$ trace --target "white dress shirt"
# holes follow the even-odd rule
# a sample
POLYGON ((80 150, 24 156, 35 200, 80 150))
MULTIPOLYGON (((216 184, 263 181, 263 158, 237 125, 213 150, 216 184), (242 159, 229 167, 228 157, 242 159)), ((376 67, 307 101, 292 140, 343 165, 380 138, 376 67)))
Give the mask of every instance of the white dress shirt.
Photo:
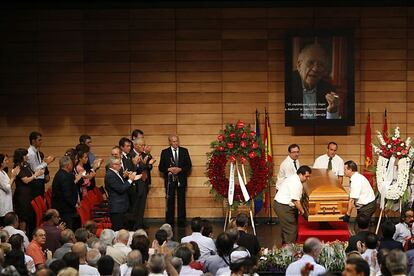
POLYGON ((290 176, 286 179, 286 180, 282 182, 276 195, 274 199, 276 201, 281 204, 289 205, 289 206, 293 207, 296 205, 291 201, 293 200, 298 201, 301 199, 303 190, 303 186, 300 180, 299 175, 295 174, 290 176))
POLYGON ((179 274, 181 276, 181 275, 190 276, 194 276, 203 275, 203 271, 194 269, 192 268, 188 265, 183 265, 181 270, 179 274))
POLYGON ((13 206, 12 199, 13 195, 12 190, 10 183, 10 179, 6 172, 2 170, 0 170, 0 217, 1 217, 5 216, 8 212, 12 212, 13 210, 13 206))
POLYGON ((404 222, 400 222, 395 226, 396 228, 396 230, 393 236, 393 239, 403 244, 404 245, 406 240, 412 236, 413 236, 414 232, 413 231, 413 225, 411 228, 404 222))
POLYGON ((85 275, 98 276, 100 275, 99 271, 95 268, 87 264, 80 264, 79 267, 79 275, 85 275))
POLYGON ((23 243, 25 248, 27 248, 29 244, 29 241, 26 235, 22 230, 16 229, 12 226, 10 225, 5 227, 4 226, 3 230, 7 231, 9 235, 9 237, 15 234, 20 234, 23 238, 24 239, 23 243))
POLYGON ((375 195, 373 190, 369 182, 364 176, 357 172, 356 172, 351 176, 350 181, 350 198, 355 199, 357 208, 358 208, 369 203, 370 203, 375 200, 375 195))
POLYGON ((129 267, 126 262, 124 265, 123 263, 120 267, 120 275, 123 276, 130 276, 132 271, 132 267, 129 267))
POLYGON ((286 275, 297 276, 297 275, 301 275, 301 269, 308 263, 312 264, 315 268, 310 272, 310 276, 318 275, 322 274, 326 272, 326 269, 322 266, 316 263, 312 256, 305 254, 298 260, 292 263, 287 267, 286 271, 286 275))
MULTIPOLYGON (((37 170, 44 169, 47 167, 47 163, 42 161, 39 151, 32 145, 30 145, 28 149, 28 161, 27 161, 31 168, 33 172, 36 172, 37 170)), ((37 177, 35 178, 38 179, 43 179, 45 178, 44 174, 37 177)))
POLYGON ((118 242, 113 245, 113 247, 118 249, 125 253, 125 255, 128 255, 132 250, 131 248, 123 243, 118 242))
POLYGON ((216 254, 216 247, 214 242, 211 238, 203 236, 200 232, 193 232, 191 235, 184 237, 181 239, 181 243, 188 243, 192 241, 196 242, 198 245, 200 249, 200 256, 199 261, 204 262, 211 254, 212 256, 211 252, 213 252, 213 254, 216 254))
POLYGON ((278 190, 282 182, 288 177, 296 173, 300 166, 299 160, 297 158, 296 163, 297 170, 295 167, 294 164, 295 159, 294 161, 290 156, 287 156, 283 162, 281 163, 278 175, 277 177, 276 188, 278 190))
MULTIPOLYGON (((342 158, 341 158, 337 155, 335 155, 332 159, 332 172, 337 176, 343 176, 344 174, 344 162, 342 158)), ((326 154, 319 156, 315 161, 313 165, 313 168, 318 169, 327 169, 328 167, 329 159, 330 157, 326 154)))

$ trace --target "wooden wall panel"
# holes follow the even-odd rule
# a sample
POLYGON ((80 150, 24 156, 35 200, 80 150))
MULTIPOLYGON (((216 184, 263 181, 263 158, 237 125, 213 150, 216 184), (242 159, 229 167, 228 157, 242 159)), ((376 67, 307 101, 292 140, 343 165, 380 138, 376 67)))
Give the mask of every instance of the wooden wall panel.
MULTIPOLYGON (((414 124, 410 122, 414 105, 414 50, 412 9, 400 8, 360 8, 354 7, 320 8, 198 8, 32 10, 2 11, 0 30, 2 36, 0 70, 0 99, 2 110, 0 117, 0 151, 10 154, 18 147, 28 147, 27 135, 33 130, 40 130, 44 136, 43 152, 60 157, 66 149, 76 145, 80 134, 87 133, 93 136, 93 150, 98 157, 108 158, 112 147, 123 136, 129 137, 132 129, 139 128, 145 131, 147 143, 153 146, 153 155, 157 160, 162 149, 168 146, 168 134, 175 133, 179 134, 182 145, 188 147, 194 164, 187 194, 189 216, 223 217, 223 203, 214 201, 205 182, 206 153, 211 142, 225 123, 242 119, 252 125, 256 108, 262 113, 266 107, 270 114, 275 174, 286 155, 288 143, 301 144, 301 164, 312 164, 315 157, 324 153, 328 142, 334 140, 339 144, 338 153, 345 159, 354 159, 360 165, 364 160, 364 136, 368 110, 370 110, 373 130, 382 129, 384 108, 388 110, 389 129, 399 124, 403 136, 414 135, 414 124), (287 30, 295 28, 328 27, 355 27, 355 71, 356 121, 354 125, 335 135, 322 135, 314 131, 299 135, 299 130, 284 126, 284 37, 287 30)), ((146 213, 148 217, 163 217, 165 213, 163 179, 155 167, 146 213)), ((104 173, 100 171, 97 178, 100 186, 103 181, 104 173)), ((53 176, 59 163, 55 162, 50 167, 53 176)))

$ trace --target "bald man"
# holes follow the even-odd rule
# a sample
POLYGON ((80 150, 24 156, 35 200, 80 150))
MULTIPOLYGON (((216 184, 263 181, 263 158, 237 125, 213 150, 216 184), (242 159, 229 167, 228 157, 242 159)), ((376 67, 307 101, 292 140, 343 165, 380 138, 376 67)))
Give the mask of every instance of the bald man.
POLYGON ((76 242, 72 247, 72 252, 78 255, 79 259, 79 275, 91 275, 96 276, 100 275, 97 269, 91 266, 86 262, 87 248, 86 244, 82 242, 76 242))
POLYGON ((340 103, 339 95, 335 93, 335 87, 325 80, 329 78, 330 71, 328 54, 320 44, 314 43, 305 46, 299 54, 296 66, 297 70, 292 73, 291 80, 291 90, 287 92, 286 102, 287 120, 292 119, 340 119, 339 107, 340 103))
POLYGON ((167 199, 166 214, 166 222, 172 226, 176 223, 174 222, 175 206, 175 194, 177 194, 178 224, 179 227, 185 227, 186 221, 186 203, 185 196, 187 185, 187 177, 191 171, 192 165, 191 159, 188 150, 185 148, 180 146, 179 137, 176 135, 170 135, 168 139, 170 146, 162 151, 160 159, 159 170, 163 173, 167 199))
POLYGON ((50 209, 46 211, 46 212, 43 216, 44 224, 43 222, 42 228, 45 230, 46 234, 46 241, 44 247, 44 248, 48 249, 54 253, 60 246, 60 241, 61 233, 65 228, 65 224, 60 222, 60 217, 59 212, 55 209, 50 209))

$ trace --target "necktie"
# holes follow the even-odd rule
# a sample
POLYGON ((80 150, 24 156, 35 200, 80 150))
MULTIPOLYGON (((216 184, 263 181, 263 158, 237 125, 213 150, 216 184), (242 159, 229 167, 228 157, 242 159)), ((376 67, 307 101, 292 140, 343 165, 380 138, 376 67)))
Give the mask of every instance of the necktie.
POLYGON ((298 169, 297 166, 296 160, 293 161, 294 165, 296 171, 298 169))
POLYGON ((42 163, 41 158, 39 150, 36 155, 39 163, 40 165, 42 163))
POLYGON ((327 167, 328 171, 330 171, 332 170, 332 157, 330 157, 328 163, 328 169, 327 167))
POLYGON ((178 164, 177 149, 174 149, 174 161, 176 167, 178 164))

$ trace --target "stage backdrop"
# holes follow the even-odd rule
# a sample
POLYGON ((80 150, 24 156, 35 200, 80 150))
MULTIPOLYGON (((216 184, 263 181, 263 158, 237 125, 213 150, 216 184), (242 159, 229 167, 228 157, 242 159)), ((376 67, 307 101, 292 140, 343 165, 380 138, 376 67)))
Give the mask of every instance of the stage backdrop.
MULTIPOLYGON (((206 178, 204 174, 208 145, 226 122, 234 122, 240 119, 253 124, 255 108, 262 112, 266 107, 270 114, 275 172, 286 155, 288 143, 301 144, 301 164, 313 164, 314 158, 325 152, 326 144, 332 140, 339 144, 338 154, 345 160, 352 159, 363 165, 364 157, 364 135, 367 112, 371 111, 374 130, 381 129, 384 109, 388 108, 388 121, 393 125, 399 125, 403 136, 414 136, 413 111, 414 107, 414 31, 413 8, 245 8, 183 9, 118 9, 4 10, 0 10, 1 54, 0 95, 1 108, 0 127, 0 151, 11 155, 16 147, 28 147, 28 134, 35 129, 44 134, 43 152, 59 158, 66 149, 76 145, 80 134, 87 133, 93 137, 93 151, 98 157, 107 158, 121 136, 130 136, 132 128, 144 129, 147 143, 153 146, 153 156, 158 159, 161 150, 166 147, 168 134, 177 133, 180 137, 182 145, 188 148, 194 165, 187 192, 188 216, 219 217, 223 215, 221 202, 214 202, 205 184, 206 178), (285 65, 284 39, 287 29, 324 28, 355 28, 355 126, 343 129, 308 129, 285 127, 284 108, 284 93, 285 65)), ((146 217, 164 217, 164 191, 162 178, 155 167, 146 213, 146 217)), ((103 183, 103 170, 99 170, 98 185, 103 183)), ((56 160, 51 166, 52 177, 58 165, 56 160)))

